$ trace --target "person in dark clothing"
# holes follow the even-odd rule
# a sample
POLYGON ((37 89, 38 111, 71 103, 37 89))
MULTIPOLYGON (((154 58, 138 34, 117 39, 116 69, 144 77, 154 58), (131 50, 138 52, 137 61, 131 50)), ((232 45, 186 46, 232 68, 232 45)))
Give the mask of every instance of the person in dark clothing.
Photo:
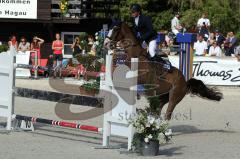
POLYGON ((148 46, 149 56, 149 60, 152 61, 157 61, 163 63, 165 68, 169 70, 171 69, 171 65, 169 61, 163 60, 161 57, 157 56, 157 52, 159 51, 156 39, 157 37, 157 33, 153 28, 151 17, 143 15, 141 11, 141 6, 138 4, 133 4, 131 7, 131 12, 132 16, 131 20, 133 33, 134 33, 137 39, 141 42, 142 46, 142 47, 146 49, 148 46))
POLYGON ((217 44, 220 48, 223 43, 224 43, 225 39, 223 35, 221 34, 220 34, 219 30, 215 30, 215 39, 217 43, 217 44))
POLYGON ((78 37, 76 37, 74 41, 74 42, 71 47, 73 50, 73 57, 77 57, 75 56, 82 53, 82 49, 80 45, 80 38, 78 37))

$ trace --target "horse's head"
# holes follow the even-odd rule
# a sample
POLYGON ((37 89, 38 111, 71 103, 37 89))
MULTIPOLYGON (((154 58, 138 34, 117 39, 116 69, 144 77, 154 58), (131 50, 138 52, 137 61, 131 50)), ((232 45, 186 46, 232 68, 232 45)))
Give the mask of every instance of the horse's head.
POLYGON ((139 56, 147 53, 141 46, 139 42, 136 38, 131 29, 127 24, 122 22, 118 22, 117 24, 113 26, 111 30, 109 32, 107 37, 104 42, 104 46, 108 49, 114 50, 117 46, 118 45, 119 47, 124 49, 129 56, 130 57, 139 57, 139 56))
POLYGON ((104 46, 109 49, 114 49, 116 46, 117 42, 121 41, 121 39, 122 41, 124 37, 122 36, 123 34, 121 31, 121 29, 122 23, 120 22, 116 24, 111 28, 113 29, 110 29, 108 34, 104 42, 104 46))

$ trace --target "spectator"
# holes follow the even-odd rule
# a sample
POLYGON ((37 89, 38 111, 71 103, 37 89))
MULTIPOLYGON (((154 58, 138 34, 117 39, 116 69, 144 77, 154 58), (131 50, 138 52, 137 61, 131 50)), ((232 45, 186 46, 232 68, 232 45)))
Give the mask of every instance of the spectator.
POLYGON ((197 23, 197 27, 198 27, 200 31, 201 27, 206 27, 208 30, 210 27, 210 21, 207 17, 207 13, 203 13, 201 18, 199 19, 197 23))
POLYGON ((96 45, 94 39, 94 37, 90 35, 88 37, 88 46, 90 51, 89 55, 90 54, 94 56, 96 55, 96 45))
POLYGON ((209 36, 210 21, 207 17, 207 13, 203 13, 202 16, 203 17, 199 19, 197 23, 198 31, 199 29, 199 34, 201 34, 205 37, 204 38, 206 42, 209 36))
POLYGON ((212 46, 213 42, 215 42, 215 37, 214 33, 210 33, 210 35, 208 41, 208 45, 212 46))
MULTIPOLYGON (((60 36, 60 34, 58 33, 56 33, 56 39, 57 40, 53 41, 52 45, 53 55, 53 60, 54 60, 53 64, 53 68, 57 67, 55 66, 60 66, 59 73, 60 78, 62 78, 61 70, 63 57, 62 52, 64 45, 63 41, 61 41, 60 36)), ((54 71, 54 77, 56 77, 56 72, 58 71, 54 71)))
POLYGON ((10 37, 8 44, 9 48, 13 46, 17 52, 18 47, 18 43, 15 35, 14 35, 10 37))
POLYGON ((168 34, 170 33, 168 31, 164 31, 165 37, 165 41, 168 46, 169 46, 171 38, 170 38, 168 34))
POLYGON ((29 51, 30 51, 30 43, 28 42, 27 41, 25 37, 21 37, 21 39, 18 47, 18 51, 24 52, 29 51))
POLYGON ((171 27, 172 31, 176 36, 182 29, 182 27, 179 20, 180 16, 180 14, 178 11, 175 15, 175 16, 171 21, 171 27))
POLYGON ((225 53, 228 47, 229 47, 230 39, 230 32, 228 32, 225 39, 223 46, 224 46, 223 49, 224 47, 224 51, 225 53))
POLYGON ((198 38, 198 41, 194 43, 194 47, 195 55, 198 56, 205 56, 207 52, 207 43, 205 40, 204 42, 203 35, 199 34, 197 40, 198 38))
POLYGON ((77 57, 75 56, 82 53, 82 49, 80 45, 80 38, 78 37, 76 37, 74 41, 74 42, 71 47, 73 50, 73 57, 77 57))
POLYGON ((166 42, 165 41, 161 43, 160 47, 161 55, 166 56, 168 56, 170 53, 170 48, 168 47, 166 42))
POLYGON ((35 59, 35 55, 37 56, 38 62, 41 57, 39 56, 41 55, 40 52, 40 48, 41 46, 44 42, 44 40, 40 38, 39 39, 36 35, 33 39, 32 43, 31 44, 31 51, 35 51, 31 53, 31 59, 32 65, 35 65, 35 61, 34 63, 35 59))
POLYGON ((208 53, 210 48, 213 44, 214 41, 215 43, 215 37, 214 33, 210 33, 210 34, 209 38, 207 42, 208 46, 208 53))
POLYGON ((209 56, 216 56, 221 57, 222 53, 222 51, 220 47, 218 46, 216 41, 215 40, 209 50, 209 56))
POLYGON ((215 30, 215 39, 217 43, 217 45, 221 47, 225 40, 224 36, 218 31, 220 30, 215 30))
POLYGON ((237 45, 237 39, 234 34, 233 32, 229 32, 229 36, 227 40, 226 39, 225 52, 226 57, 227 56, 232 56, 230 55, 234 54, 234 50, 237 45))
MULTIPOLYGON (((240 45, 238 45, 235 49, 235 55, 240 63, 240 45)), ((238 41, 238 43, 239 43, 239 42, 238 41)))

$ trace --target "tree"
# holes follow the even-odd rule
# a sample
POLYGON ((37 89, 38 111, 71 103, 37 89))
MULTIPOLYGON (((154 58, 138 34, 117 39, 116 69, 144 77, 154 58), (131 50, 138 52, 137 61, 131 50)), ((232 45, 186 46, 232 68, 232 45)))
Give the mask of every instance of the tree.
POLYGON ((122 20, 127 22, 130 17, 130 8, 131 4, 135 3, 139 3, 143 9, 143 13, 152 17, 154 27, 157 31, 162 30, 167 30, 171 28, 170 22, 174 15, 173 13, 176 11, 180 11, 182 16, 181 18, 181 22, 184 23, 187 28, 191 28, 196 27, 197 20, 200 18, 203 12, 208 12, 209 18, 211 22, 211 30, 218 29, 222 32, 227 33, 225 32, 231 31, 240 32, 240 2, 236 0, 126 0, 121 2, 120 11, 122 20))

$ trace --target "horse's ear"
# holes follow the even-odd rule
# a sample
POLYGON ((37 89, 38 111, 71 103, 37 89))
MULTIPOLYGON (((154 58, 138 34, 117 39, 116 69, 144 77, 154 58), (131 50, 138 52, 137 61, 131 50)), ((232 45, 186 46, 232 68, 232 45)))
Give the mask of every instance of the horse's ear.
POLYGON ((120 26, 122 24, 121 20, 116 18, 112 18, 112 26, 111 24, 112 27, 116 26, 120 26))

